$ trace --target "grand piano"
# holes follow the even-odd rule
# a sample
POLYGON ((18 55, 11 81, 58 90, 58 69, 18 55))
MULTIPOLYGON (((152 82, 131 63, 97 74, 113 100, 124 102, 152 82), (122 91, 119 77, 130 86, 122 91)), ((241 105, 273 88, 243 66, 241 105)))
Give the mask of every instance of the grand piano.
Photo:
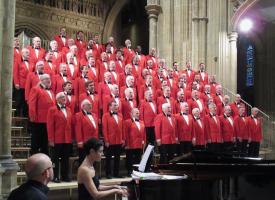
POLYGON ((275 160, 265 160, 258 158, 242 157, 231 154, 220 154, 203 151, 193 151, 193 152, 174 159, 168 164, 162 164, 151 166, 151 170, 160 174, 179 175, 187 175, 188 178, 176 180, 133 180, 132 182, 123 184, 127 186, 129 191, 129 195, 128 199, 137 200, 222 200, 232 200, 236 199, 243 200, 275 200, 275 160))

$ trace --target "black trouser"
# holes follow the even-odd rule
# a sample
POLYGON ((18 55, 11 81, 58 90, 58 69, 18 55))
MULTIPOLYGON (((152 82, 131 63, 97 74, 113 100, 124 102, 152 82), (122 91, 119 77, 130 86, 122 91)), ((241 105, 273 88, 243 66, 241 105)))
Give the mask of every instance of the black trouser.
POLYGON ((237 150, 240 156, 247 156, 248 154, 248 147, 247 149, 248 140, 244 140, 240 141, 238 139, 236 143, 237 145, 237 150))
POLYGON ((48 139, 47 132, 46 123, 31 123, 31 154, 39 153, 40 152, 48 155, 48 139))
POLYGON ((253 157, 259 157, 259 155, 260 143, 258 142, 253 141, 249 143, 248 156, 253 157))
POLYGON ((205 145, 195 145, 194 147, 193 145, 193 150, 205 150, 205 145))
POLYGON ((67 144, 63 143, 61 144, 55 144, 53 150, 53 161, 55 165, 54 170, 54 176, 58 178, 60 178, 59 175, 60 165, 61 163, 61 175, 62 179, 68 179, 69 177, 69 171, 68 173, 69 167, 69 159, 71 148, 71 144, 67 144), (59 161, 59 159, 61 159, 60 163, 59 161))
POLYGON ((226 153, 232 153, 233 151, 234 146, 232 142, 224 142, 223 145, 223 152, 226 153))
POLYGON ((15 89, 14 95, 15 93, 16 110, 16 111, 15 115, 18 116, 28 117, 28 106, 25 100, 25 89, 21 88, 19 90, 15 89))
POLYGON ((141 159, 142 151, 142 149, 126 149, 126 156, 127 168, 128 174, 132 172, 132 168, 133 164, 139 164, 141 159))
POLYGON ((178 148, 180 148, 179 152, 180 154, 184 154, 188 153, 192 151, 192 142, 190 141, 181 141, 180 143, 180 147, 178 148))
POLYGON ((159 148, 160 150, 160 164, 164 164, 169 162, 170 160, 174 158, 174 154, 176 153, 176 144, 162 144, 162 146, 161 144, 159 148))
POLYGON ((214 152, 219 153, 221 150, 221 144, 219 143, 214 142, 216 143, 208 143, 207 146, 207 150, 210 152, 214 152))
POLYGON ((113 155, 114 157, 114 162, 113 175, 115 176, 119 176, 119 173, 120 157, 122 149, 122 148, 121 144, 117 144, 119 145, 110 145, 109 147, 105 148, 105 152, 106 160, 105 168, 106 176, 110 176, 111 174, 111 161, 113 155))
POLYGON ((155 143, 155 128, 153 127, 145 127, 146 133, 146 138, 147 144, 149 144, 154 145, 155 143))

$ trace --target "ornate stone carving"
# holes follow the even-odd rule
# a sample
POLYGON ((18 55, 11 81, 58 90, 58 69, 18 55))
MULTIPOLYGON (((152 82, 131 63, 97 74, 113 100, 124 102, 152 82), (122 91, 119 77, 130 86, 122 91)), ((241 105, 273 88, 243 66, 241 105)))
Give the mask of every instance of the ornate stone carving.
POLYGON ((231 0, 231 1, 233 5, 233 11, 236 12, 237 10, 241 5, 242 4, 247 0, 231 0))
MULTIPOLYGON (((101 34, 104 26, 104 18, 94 14, 92 15, 85 15, 87 14, 94 13, 95 9, 88 10, 87 8, 81 11, 86 13, 81 15, 78 11, 79 11, 79 7, 77 7, 79 1, 75 0, 70 0, 72 7, 67 10, 63 9, 59 9, 59 7, 65 8, 63 7, 66 6, 62 0, 58 1, 52 1, 56 3, 51 6, 52 7, 46 6, 50 4, 43 5, 39 4, 35 4, 29 1, 18 0, 16 6, 16 30, 19 24, 25 28, 30 27, 28 28, 36 30, 36 32, 43 31, 48 36, 43 39, 51 39, 54 35, 58 33, 60 27, 65 26, 67 30, 67 34, 71 37, 75 38, 75 33, 80 30, 84 32, 86 39, 89 39, 93 34, 97 33, 101 34), (75 12, 68 10, 70 9, 75 10, 75 12)), ((98 0, 87 0, 82 2, 86 5, 92 5, 96 8, 95 2, 98 0)))

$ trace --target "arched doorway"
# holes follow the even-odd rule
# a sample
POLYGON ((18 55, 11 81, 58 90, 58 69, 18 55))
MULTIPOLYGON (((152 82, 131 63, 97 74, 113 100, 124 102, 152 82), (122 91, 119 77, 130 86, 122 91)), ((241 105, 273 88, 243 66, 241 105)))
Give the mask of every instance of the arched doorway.
POLYGON ((112 35, 115 39, 117 45, 124 45, 124 41, 128 38, 132 41, 132 45, 134 48, 138 45, 141 45, 143 49, 143 53, 147 53, 149 44, 149 29, 148 16, 146 12, 145 8, 147 1, 145 0, 123 0, 121 1, 117 1, 111 10, 105 24, 103 35, 103 39, 106 41, 108 37, 112 35))

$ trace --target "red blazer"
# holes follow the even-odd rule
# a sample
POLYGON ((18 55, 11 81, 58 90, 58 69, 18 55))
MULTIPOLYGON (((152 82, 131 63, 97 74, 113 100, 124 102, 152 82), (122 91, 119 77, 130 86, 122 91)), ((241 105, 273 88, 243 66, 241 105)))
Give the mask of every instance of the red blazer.
POLYGON ((32 73, 28 73, 25 85, 25 100, 28 102, 29 97, 31 89, 36 86, 37 86, 40 81, 39 78, 38 74, 35 72, 30 72, 32 73))
POLYGON ((177 141, 178 135, 177 137, 176 126, 176 121, 174 117, 172 116, 171 115, 172 125, 170 123, 167 117, 163 114, 160 114, 156 117, 155 122, 155 130, 156 140, 160 140, 161 142, 161 144, 175 144, 177 141))
MULTIPOLYGON (((185 90, 186 86, 183 88, 179 88, 177 85, 171 90, 171 94, 174 99, 177 99, 177 94, 180 90, 181 91, 185 93, 185 90)), ((183 94, 185 95, 185 100, 187 100, 186 95, 187 94, 183 94)))
MULTIPOLYGON (((139 102, 141 102, 142 100, 146 100, 145 99, 144 95, 147 90, 149 90, 147 86, 144 84, 145 85, 141 85, 139 90, 138 92, 139 102)), ((153 95, 153 99, 156 100, 156 95, 157 97, 156 93, 156 90, 154 86, 152 86, 151 89, 153 95)))
MULTIPOLYGON (((175 100, 174 105, 175 109, 175 113, 179 113, 182 111, 180 109, 181 103, 184 103, 182 102, 177 101, 179 100, 175 100)), ((191 114, 191 110, 189 108, 189 114, 191 114)))
POLYGON ((149 101, 143 100, 140 104, 140 109, 139 107, 140 113, 140 120, 144 121, 145 127, 154 127, 155 124, 154 123, 155 119, 157 115, 157 107, 155 102, 153 101, 152 103, 154 104, 155 112, 154 111, 151 106, 149 101))
MULTIPOLYGON (((86 92, 85 82, 86 84, 86 82, 84 78, 82 77, 77 77, 74 81, 74 95, 76 95, 76 98, 79 99, 79 95, 86 92)), ((87 78, 87 81, 91 80, 88 76, 87 78)))
POLYGON ((205 118, 205 126, 206 136, 206 140, 211 140, 211 143, 220 143, 222 142, 221 127, 220 120, 218 116, 215 116, 216 122, 213 117, 209 115, 208 114, 205 118))
POLYGON ((51 94, 52 98, 49 96, 48 92, 39 85, 37 86, 32 88, 29 95, 29 101, 28 99, 29 109, 29 115, 31 122, 40 123, 46 123, 47 121, 47 116, 49 108, 50 108, 55 105, 55 97, 52 91, 50 91, 52 95, 51 94))
POLYGON ((245 107, 244 103, 241 103, 238 105, 234 102, 230 104, 231 109, 231 113, 232 117, 234 117, 238 115, 239 115, 239 107, 243 106, 244 107, 245 107))
POLYGON ((113 60, 114 62, 116 58, 116 54, 112 53, 114 54, 110 53, 106 53, 107 55, 107 60, 109 61, 113 60))
POLYGON ((249 135, 248 130, 249 129, 248 125, 248 121, 247 117, 241 117, 238 115, 236 115, 234 119, 234 128, 236 135, 236 137, 242 140, 247 140, 249 139, 249 135))
POLYGON ((93 67, 93 69, 88 65, 89 68, 88 73, 88 77, 90 77, 94 82, 96 87, 97 86, 98 88, 99 78, 99 72, 97 68, 95 67, 93 67))
POLYGON ((129 64, 132 63, 132 60, 135 54, 135 51, 131 49, 127 49, 126 47, 123 48, 124 56, 125 64, 129 64))
POLYGON ((66 37, 65 45, 63 42, 60 35, 56 35, 55 34, 54 39, 57 43, 58 45, 58 52, 61 52, 63 47, 69 46, 68 45, 68 38, 66 35, 65 39, 66 37))
POLYGON ((116 71, 119 73, 123 73, 124 71, 125 64, 124 61, 118 60, 115 61, 116 65, 116 71))
POLYGON ((66 108, 67 116, 68 117, 66 117, 58 106, 54 106, 49 109, 47 116, 47 124, 48 140, 49 142, 53 142, 54 144, 67 143, 72 143, 72 114, 69 108, 66 108))
POLYGON ((19 87, 24 89, 25 87, 27 77, 29 73, 33 71, 33 65, 31 65, 28 61, 29 65, 29 68, 27 68, 26 63, 23 61, 21 61, 19 62, 14 63, 13 74, 13 80, 15 85, 17 85, 21 86, 19 87))
POLYGON ((104 45, 98 44, 96 45, 95 43, 93 46, 93 50, 95 58, 96 59, 100 59, 100 57, 101 53, 105 50, 102 49, 104 49, 103 46, 104 45))
MULTIPOLYGON (((52 91, 56 94, 63 91, 63 87, 62 86, 65 81, 65 77, 62 77, 61 74, 57 74, 53 76, 52 79, 52 83, 51 87, 52 91)), ((72 81, 71 78, 72 77, 67 76, 66 79, 66 81, 72 81)))
POLYGON ((106 61, 107 62, 103 62, 102 60, 97 60, 96 65, 96 67, 99 71, 99 81, 103 81, 104 79, 104 73, 109 70, 108 65, 110 64, 106 61))
POLYGON ((102 125, 103 135, 105 143, 109 143, 110 145, 123 144, 125 140, 123 134, 123 119, 121 114, 119 114, 117 115, 118 119, 118 124, 116 121, 114 117, 108 112, 107 112, 103 114, 102 121, 102 125))
POLYGON ((68 64, 67 65, 67 76, 71 78, 73 80, 77 79, 75 78, 79 76, 79 69, 78 65, 74 65, 74 71, 71 71, 71 70, 68 64))
POLYGON ((124 122, 124 130, 125 142, 125 146, 129 148, 130 149, 142 149, 146 141, 145 127, 143 121, 139 121, 140 123, 140 130, 138 127, 135 122, 131 119, 129 119, 124 122))
POLYGON ((193 99, 190 99, 186 102, 188 102, 190 112, 193 112, 191 111, 195 108, 199 108, 200 110, 200 116, 201 118, 205 117, 206 113, 204 101, 201 99, 199 99, 202 105, 202 111, 200 108, 198 103, 193 99))
POLYGON ((195 137, 196 141, 195 145, 205 145, 206 141, 205 142, 206 137, 205 128, 205 124, 203 119, 200 119, 202 126, 202 128, 199 124, 198 121, 193 118, 193 124, 192 135, 194 139, 195 137))
POLYGON ((94 114, 92 114, 93 117, 95 122, 96 128, 90 120, 88 116, 82 111, 81 111, 77 113, 75 117, 76 122, 75 129, 76 135, 76 139, 77 143, 83 143, 87 141, 88 139, 93 138, 99 138, 98 129, 98 120, 94 114))
MULTIPOLYGON (((120 96, 121 98, 125 98, 125 92, 126 88, 129 88, 126 86, 124 86, 120 88, 120 96)), ((137 99, 137 91, 135 86, 133 87, 132 87, 134 95, 133 99, 137 99)))
MULTIPOLYGON (((210 97, 213 98, 213 95, 210 93, 211 94, 207 94, 204 92, 202 93, 201 94, 201 98, 204 102, 206 106, 207 104, 207 103, 210 97)), ((213 99, 213 100, 214 100, 215 99, 213 99)))
POLYGON ((21 62, 21 49, 12 48, 14 49, 13 53, 14 52, 13 56, 14 54, 14 60, 12 61, 17 62, 21 62))
POLYGON ((231 117, 230 117, 233 123, 233 126, 232 126, 227 118, 223 115, 221 115, 220 118, 221 126, 221 130, 223 141, 224 142, 233 142, 233 140, 236 136, 234 128, 234 119, 231 117))
POLYGON ((85 41, 81 41, 76 38, 75 41, 75 45, 77 46, 78 50, 78 55, 81 57, 85 56, 86 47, 87 43, 85 41))
MULTIPOLYGON (((105 95, 103 99, 103 114, 109 112, 109 104, 110 102, 115 100, 113 96, 110 94, 109 95, 105 95)), ((118 112, 121 113, 122 113, 122 105, 121 98, 119 98, 119 103, 118 107, 119 105, 118 112)))
POLYGON ((131 107, 130 102, 125 99, 122 99, 121 102, 121 108, 123 119, 126 120, 131 118, 131 113, 132 109, 137 107, 137 103, 136 100, 131 101, 133 102, 133 107, 131 107))
MULTIPOLYGON (((167 103, 168 103, 167 99, 165 98, 163 97, 165 96, 161 96, 157 98, 158 113, 162 113, 162 104, 167 103)), ((175 112, 176 114, 175 109, 175 101, 173 97, 170 97, 169 99, 173 115, 175 112)))
POLYGON ((99 97, 100 109, 104 108, 103 107, 103 99, 106 95, 110 95, 111 93, 111 91, 108 85, 109 84, 107 84, 104 82, 100 82, 98 86, 98 95, 99 97))
POLYGON ((189 83, 193 82, 195 74, 195 73, 192 69, 189 76, 189 74, 186 68, 184 71, 183 69, 183 73, 185 73, 187 77, 187 83, 189 83))
POLYGON ((194 136, 192 135, 193 123, 193 119, 191 115, 187 115, 188 117, 188 125, 187 122, 181 114, 177 114, 175 115, 176 121, 176 125, 177 123, 176 129, 178 136, 178 138, 179 142, 188 141, 192 141, 192 139, 194 136))
POLYGON ((39 60, 44 60, 45 54, 45 49, 41 48, 39 50, 38 57, 36 56, 35 49, 31 46, 28 47, 28 48, 30 52, 29 57, 30 64, 31 62, 35 67, 36 62, 39 60))
POLYGON ((223 95, 221 95, 214 94, 213 96, 215 104, 218 105, 222 103, 223 95), (221 100, 220 95, 222 97, 222 98, 221 100))
POLYGON ((70 108, 71 112, 73 115, 77 112, 78 112, 78 101, 75 95, 70 95, 71 98, 69 100, 68 95, 66 95, 66 107, 70 108))
POLYGON ((150 55, 147 55, 146 58, 146 64, 148 60, 152 60, 153 62, 153 70, 159 69, 158 68, 158 58, 154 57, 150 55))
POLYGON ((112 81, 113 84, 117 84, 119 87, 120 77, 119 72, 118 74, 115 70, 114 72, 109 72, 111 73, 112 81), (116 74, 116 78, 115 76, 116 74))
POLYGON ((204 72, 205 76, 204 74, 204 80, 202 76, 202 75, 199 71, 195 74, 199 74, 200 76, 200 83, 204 84, 202 85, 208 84, 208 73, 206 72, 204 72))
POLYGON ((92 113, 94 113, 99 120, 99 123, 101 123, 101 117, 99 107, 99 100, 98 95, 94 94, 93 97, 95 98, 91 99, 93 98, 86 92, 81 94, 80 93, 79 100, 79 110, 81 110, 81 102, 85 99, 89 100, 92 104, 92 113))
POLYGON ((50 63, 52 64, 52 68, 51 68, 49 63, 45 61, 44 64, 45 64, 44 67, 44 73, 49 74, 52 78, 57 72, 56 65, 54 63, 50 63))
POLYGON ((249 117, 247 117, 248 128, 248 132, 249 138, 250 138, 252 142, 261 142, 262 140, 262 123, 260 118, 257 118, 257 126, 254 120, 250 115, 249 117))

